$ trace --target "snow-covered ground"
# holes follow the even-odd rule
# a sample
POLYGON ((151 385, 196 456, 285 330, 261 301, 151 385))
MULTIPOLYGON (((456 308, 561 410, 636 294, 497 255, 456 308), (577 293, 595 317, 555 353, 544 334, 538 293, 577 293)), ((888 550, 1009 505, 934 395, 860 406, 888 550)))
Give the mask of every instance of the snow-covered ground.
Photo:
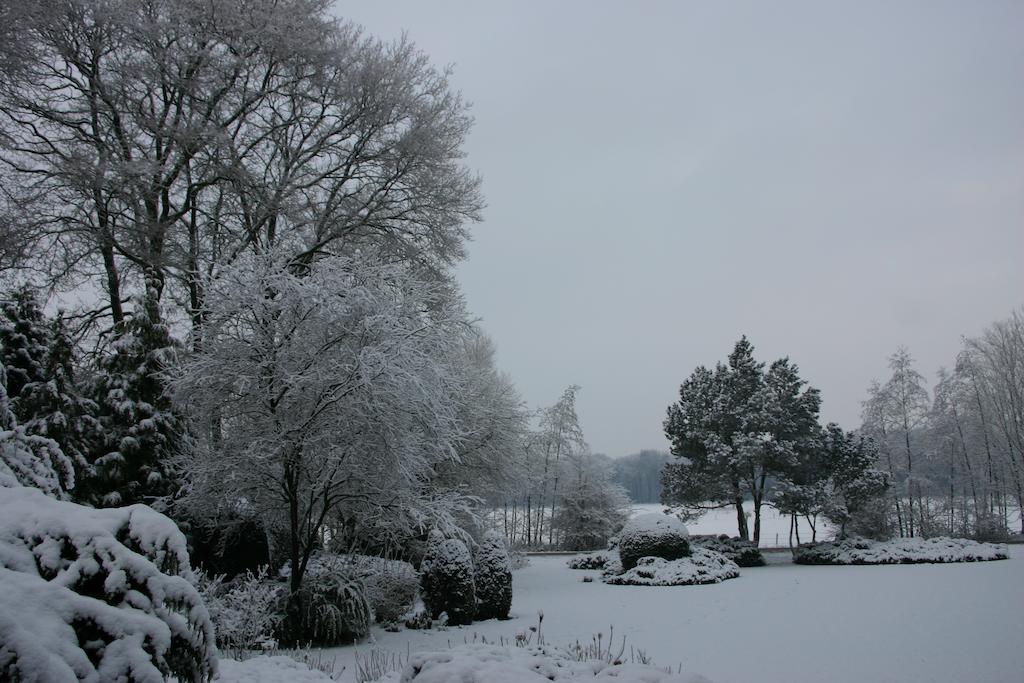
MULTIPOLYGON (((626 634, 628 644, 644 649, 656 664, 701 673, 717 683, 830 682, 840 683, 942 681, 1004 682, 1020 680, 1024 667, 1024 546, 1012 546, 1010 560, 971 564, 832 567, 791 565, 786 554, 769 553, 769 567, 743 569, 740 578, 715 585, 676 587, 634 587, 582 582, 582 577, 598 573, 567 569, 564 556, 533 557, 530 566, 514 573, 513 620, 489 621, 443 631, 374 632, 375 643, 358 646, 364 656, 373 647, 399 653, 445 648, 484 636, 489 641, 508 640, 537 623, 537 612, 544 611, 543 633, 548 644, 563 645, 614 628, 616 639, 626 634)), ((342 680, 353 680, 355 647, 332 649, 338 665, 347 667, 342 680)))
MULTIPOLYGON (((735 537, 738 533, 736 512, 732 507, 707 511, 699 520, 685 522, 690 534, 725 534, 735 537)), ((764 505, 762 511, 760 547, 788 547, 790 523, 789 516, 782 515, 772 508, 764 505)), ((635 504, 632 509, 632 516, 662 511, 666 508, 659 504, 635 504)), ((832 537, 831 526, 822 518, 818 523, 817 541, 832 537)), ((811 531, 804 520, 800 522, 800 540, 808 543, 811 539, 811 531)), ((749 531, 753 534, 753 507, 748 501, 746 508, 749 531)))

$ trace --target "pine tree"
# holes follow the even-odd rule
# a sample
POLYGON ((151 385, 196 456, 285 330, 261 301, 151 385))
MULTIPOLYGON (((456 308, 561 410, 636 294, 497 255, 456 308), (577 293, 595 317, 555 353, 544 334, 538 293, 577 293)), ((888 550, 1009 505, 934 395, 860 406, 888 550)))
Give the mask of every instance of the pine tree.
POLYGON ((820 395, 800 379, 797 367, 784 358, 774 362, 767 371, 753 357, 753 347, 744 336, 736 344, 725 365, 718 363, 714 371, 699 366, 680 388, 680 400, 669 408, 664 427, 677 461, 666 466, 663 475, 663 501, 692 512, 702 510, 709 501, 717 506, 732 505, 736 511, 739 537, 751 541, 743 501, 750 495, 754 505, 753 542, 759 541, 761 506, 770 499, 772 482, 797 463, 801 452, 811 447, 818 428, 817 423, 820 395))
POLYGON ((53 439, 74 464, 77 479, 80 483, 90 470, 86 456, 97 441, 99 426, 95 418, 96 404, 82 395, 75 381, 74 343, 62 317, 51 320, 45 316, 33 293, 26 288, 13 292, 3 311, 3 321, 0 325, 0 341, 3 345, 3 362, 6 368, 12 410, 27 434, 53 439))
POLYGON ((26 422, 31 416, 20 404, 21 391, 28 385, 46 381, 45 364, 51 342, 50 335, 43 312, 30 288, 22 287, 9 293, 2 307, 3 318, 0 322, 0 342, 3 346, 2 361, 6 369, 7 380, 6 387, 12 410, 20 422, 26 422))
POLYGON ((165 391, 164 373, 172 366, 178 345, 161 319, 153 296, 137 303, 135 314, 115 341, 108 356, 102 360, 94 382, 93 394, 98 405, 98 415, 104 438, 94 451, 95 476, 90 483, 90 496, 94 504, 108 506, 145 502, 149 504, 174 492, 175 480, 169 459, 175 452, 183 433, 183 418, 172 409, 171 402, 165 391))
POLYGON ((67 491, 75 486, 74 468, 70 460, 61 451, 58 445, 52 440, 26 433, 24 427, 19 425, 11 407, 6 388, 6 374, 4 366, 0 364, 0 487, 12 487, 25 486, 38 488, 51 497, 64 498, 67 491))

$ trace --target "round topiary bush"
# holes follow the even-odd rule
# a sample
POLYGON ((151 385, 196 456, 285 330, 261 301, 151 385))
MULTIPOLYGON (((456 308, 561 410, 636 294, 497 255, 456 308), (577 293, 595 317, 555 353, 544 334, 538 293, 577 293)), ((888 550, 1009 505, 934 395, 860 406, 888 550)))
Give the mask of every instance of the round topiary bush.
POLYGON ((632 519, 623 527, 619 540, 619 554, 624 571, 632 569, 642 557, 657 557, 667 560, 674 560, 690 555, 689 533, 684 524, 677 518, 661 514, 652 513, 638 516, 632 519))
POLYGON ((447 613, 449 625, 471 624, 476 610, 476 599, 473 562, 468 548, 462 541, 455 539, 446 539, 437 531, 431 533, 420 569, 420 583, 422 600, 431 617, 437 619, 443 613, 447 613))
POLYGON ((477 619, 507 619, 512 601, 512 577, 508 554, 502 536, 492 529, 486 533, 476 553, 474 579, 477 601, 477 619))

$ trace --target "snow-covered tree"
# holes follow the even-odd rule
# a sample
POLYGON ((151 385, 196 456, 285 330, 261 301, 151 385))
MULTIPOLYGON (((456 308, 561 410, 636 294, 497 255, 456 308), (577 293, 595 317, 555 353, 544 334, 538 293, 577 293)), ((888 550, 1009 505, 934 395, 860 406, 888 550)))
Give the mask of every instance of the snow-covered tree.
POLYGON ((335 17, 325 0, 110 0, 106 2, 49 0, 29 3, 35 11, 5 11, 3 32, 18 39, 0 42, 0 65, 4 86, 0 94, 0 155, 4 184, 24 194, 18 223, 0 220, 4 251, 31 255, 31 263, 57 283, 88 281, 101 296, 92 311, 114 327, 131 317, 123 302, 131 292, 147 291, 176 320, 190 320, 200 340, 209 278, 240 255, 285 245, 299 262, 367 247, 385 249, 390 259, 415 263, 438 274, 464 256, 465 224, 478 219, 482 203, 478 178, 465 167, 463 145, 471 125, 468 106, 450 86, 446 70, 436 68, 407 39, 386 43, 335 17))
POLYGON ((464 487, 490 502, 496 502, 516 486, 523 467, 524 447, 528 432, 529 414, 517 390, 509 377, 498 370, 495 364, 495 347, 492 341, 477 328, 466 328, 454 348, 450 361, 453 377, 459 383, 455 394, 457 427, 459 435, 454 458, 436 467, 435 483, 449 490, 464 487))
POLYGON ((355 257, 327 257, 297 269, 292 260, 267 255, 224 270, 211 291, 204 342, 181 366, 173 385, 178 403, 196 416, 220 415, 220 439, 198 438, 184 460, 190 487, 186 502, 196 513, 215 516, 244 504, 282 543, 289 567, 292 595, 299 596, 308 561, 321 542, 321 534, 328 526, 341 543, 349 525, 368 519, 385 531, 429 524, 458 507, 458 497, 429 487, 435 466, 455 457, 458 435, 454 393, 458 386, 447 363, 465 316, 460 304, 440 282, 420 279, 403 266, 383 264, 369 252, 355 257))
POLYGON ((605 547, 609 538, 620 529, 628 518, 630 507, 628 495, 622 487, 612 481, 609 464, 585 451, 570 456, 566 461, 560 505, 552 521, 559 537, 561 547, 572 550, 592 550, 605 547))
POLYGON ((3 351, 2 362, 6 368, 9 399, 15 416, 27 433, 53 440, 74 464, 77 479, 80 483, 90 470, 86 457, 99 439, 99 425, 95 417, 96 405, 83 395, 75 380, 75 345, 62 317, 51 319, 45 316, 32 291, 25 287, 12 293, 3 307, 3 318, 0 322, 0 347, 3 351))
POLYGON ((137 298, 133 315, 112 343, 110 352, 101 359, 93 378, 92 394, 96 401, 102 440, 94 449, 91 461, 95 473, 87 482, 87 497, 96 505, 115 506, 139 502, 153 504, 174 492, 177 486, 171 460, 179 448, 184 429, 181 415, 174 409, 167 391, 166 374, 174 367, 178 346, 156 308, 156 296, 137 298))
POLYGON ((735 508, 740 539, 759 541, 761 507, 771 499, 771 484, 800 461, 801 455, 814 446, 818 428, 819 393, 799 377, 798 368, 787 359, 776 360, 767 370, 753 358, 753 347, 744 336, 735 346, 726 364, 719 363, 713 371, 701 366, 681 385, 679 401, 669 407, 664 427, 677 461, 666 466, 663 477, 663 501, 695 514, 710 504, 715 507, 731 506, 735 508), (754 525, 752 540, 744 509, 744 500, 747 495, 753 499, 754 525))
POLYGON ((6 376, 4 364, 0 364, 0 487, 34 487, 53 497, 62 498, 75 486, 75 476, 74 463, 61 450, 58 444, 51 439, 27 433, 24 427, 19 425, 10 405, 6 389, 6 376))

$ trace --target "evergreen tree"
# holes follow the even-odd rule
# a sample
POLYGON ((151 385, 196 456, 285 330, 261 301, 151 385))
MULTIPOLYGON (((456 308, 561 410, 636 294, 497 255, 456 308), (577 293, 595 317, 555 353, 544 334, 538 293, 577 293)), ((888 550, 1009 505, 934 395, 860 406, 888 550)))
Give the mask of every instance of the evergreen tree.
POLYGON ((669 408, 664 427, 677 461, 666 465, 663 476, 663 501, 693 515, 708 507, 734 506, 736 512, 739 537, 750 541, 743 500, 749 495, 754 505, 753 542, 759 542, 761 506, 770 499, 772 482, 798 463, 803 452, 813 447, 821 396, 800 378, 798 368, 787 359, 779 359, 767 370, 753 358, 753 347, 744 336, 736 344, 726 364, 717 364, 714 371, 699 366, 680 388, 680 400, 669 408))
POLYGON ((512 574, 508 555, 503 537, 496 531, 490 530, 485 535, 476 552, 474 560, 474 582, 477 601, 476 619, 507 619, 512 601, 512 574))
POLYGON ((51 320, 45 316, 33 293, 26 288, 13 292, 3 311, 3 321, 0 325, 0 341, 3 345, 3 362, 6 368, 12 410, 27 434, 53 439, 74 464, 79 482, 90 471, 86 456, 99 438, 99 425, 95 418, 96 404, 82 395, 75 381, 74 343, 62 317, 51 320))
POLYGON ((45 368, 46 360, 51 343, 50 334, 43 312, 30 288, 26 286, 10 292, 5 299, 2 308, 3 318, 0 322, 0 342, 3 346, 2 361, 6 369, 7 380, 6 387, 12 410, 20 422, 24 422, 31 417, 27 410, 22 408, 20 398, 23 389, 28 385, 46 381, 45 368))
POLYGON ((61 451, 58 445, 50 439, 28 434, 23 426, 19 425, 11 407, 6 388, 6 374, 4 366, 0 364, 0 487, 12 487, 25 486, 38 488, 51 497, 64 498, 67 491, 75 486, 74 468, 71 462, 61 451))
POLYGON ((103 439, 94 451, 92 462, 96 472, 89 485, 89 494, 94 504, 106 506, 125 505, 140 502, 151 503, 174 492, 175 483, 170 461, 183 434, 183 419, 173 408, 165 390, 165 373, 174 363, 177 344, 159 315, 153 296, 137 303, 135 314, 112 344, 111 352, 101 360, 94 382, 94 392, 103 439))

